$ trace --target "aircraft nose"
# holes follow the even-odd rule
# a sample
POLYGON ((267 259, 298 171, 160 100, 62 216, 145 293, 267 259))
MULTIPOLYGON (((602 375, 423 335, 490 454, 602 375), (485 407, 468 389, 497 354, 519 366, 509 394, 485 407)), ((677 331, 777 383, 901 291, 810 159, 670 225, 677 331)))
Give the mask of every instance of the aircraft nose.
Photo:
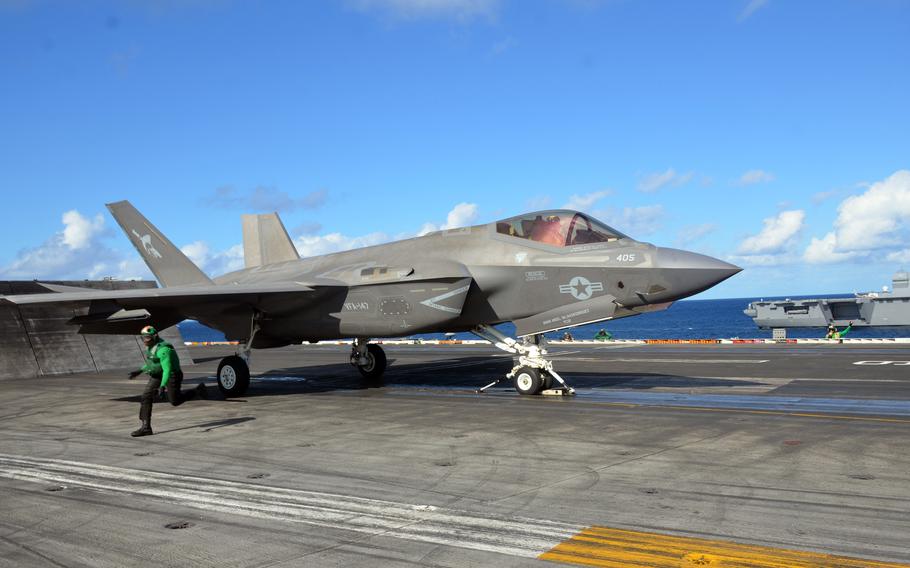
POLYGON ((657 251, 655 266, 660 269, 663 276, 662 280, 668 284, 667 295, 677 299, 691 296, 707 289, 742 271, 740 267, 709 256, 678 249, 660 247, 657 251))

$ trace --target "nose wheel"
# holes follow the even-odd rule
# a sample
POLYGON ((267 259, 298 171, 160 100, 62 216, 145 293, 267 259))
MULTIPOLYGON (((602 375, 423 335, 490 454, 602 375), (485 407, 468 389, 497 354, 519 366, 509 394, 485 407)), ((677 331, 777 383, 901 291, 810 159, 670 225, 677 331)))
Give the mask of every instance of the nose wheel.
POLYGON ((513 380, 515 390, 520 394, 525 395, 534 395, 538 394, 543 390, 544 382, 541 372, 537 369, 532 367, 522 366, 515 372, 513 380))
POLYGON ((509 353, 518 355, 518 362, 507 375, 481 388, 477 392, 482 393, 505 379, 511 379, 517 392, 523 395, 537 395, 544 391, 553 389, 554 379, 560 385, 552 394, 575 395, 575 390, 567 384, 555 370, 551 361, 546 358, 547 352, 543 347, 542 336, 534 336, 534 340, 529 343, 521 343, 503 334, 491 326, 482 325, 470 330, 476 335, 489 341, 496 347, 509 353))

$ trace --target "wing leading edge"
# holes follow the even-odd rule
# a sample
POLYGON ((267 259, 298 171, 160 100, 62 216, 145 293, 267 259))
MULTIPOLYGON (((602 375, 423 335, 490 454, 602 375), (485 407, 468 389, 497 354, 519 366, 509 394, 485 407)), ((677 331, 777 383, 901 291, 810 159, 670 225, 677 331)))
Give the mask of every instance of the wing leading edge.
POLYGON ((279 294, 302 293, 312 292, 314 288, 309 284, 301 282, 281 282, 250 285, 177 286, 165 288, 118 290, 107 291, 87 289, 76 291, 77 287, 42 284, 56 293, 48 294, 32 294, 0 296, 3 302, 19 305, 60 304, 85 304, 98 301, 111 301, 126 307, 144 307, 163 306, 174 308, 200 303, 224 301, 231 302, 248 302, 252 297, 279 294))
MULTIPOLYGON (((151 324, 163 330, 185 319, 198 319, 199 314, 221 313, 236 310, 248 311, 252 308, 297 307, 313 301, 317 288, 303 282, 280 282, 253 286, 221 285, 119 290, 98 290, 56 285, 41 284, 56 293, 0 296, 0 304, 23 306, 56 306, 75 309, 76 316, 69 320, 70 324, 79 325, 79 332, 87 334, 133 334, 145 324, 151 324)), ((322 291, 337 287, 318 285, 322 291)))

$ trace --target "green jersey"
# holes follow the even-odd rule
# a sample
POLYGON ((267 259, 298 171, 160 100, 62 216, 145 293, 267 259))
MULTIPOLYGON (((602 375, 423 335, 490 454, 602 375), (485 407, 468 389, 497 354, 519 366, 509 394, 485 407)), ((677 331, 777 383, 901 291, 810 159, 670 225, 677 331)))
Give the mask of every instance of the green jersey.
POLYGON ((180 365, 178 356, 173 346, 165 341, 159 340, 158 342, 147 349, 146 362, 140 370, 154 377, 161 376, 160 388, 166 387, 169 379, 176 373, 180 372, 180 365))
POLYGON ((602 341, 609 340, 613 338, 612 334, 604 330, 600 330, 594 337, 594 340, 602 341))

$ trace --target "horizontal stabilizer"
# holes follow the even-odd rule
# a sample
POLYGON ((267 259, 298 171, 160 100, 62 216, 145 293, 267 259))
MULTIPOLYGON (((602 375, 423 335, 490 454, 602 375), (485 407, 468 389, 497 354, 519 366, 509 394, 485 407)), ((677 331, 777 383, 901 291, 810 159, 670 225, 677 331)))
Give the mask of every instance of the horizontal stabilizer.
POLYGON ((296 260, 300 258, 297 251, 277 213, 270 214, 242 215, 244 253, 245 267, 250 268, 296 260))
POLYGON ((212 285, 212 281, 187 257, 137 210, 127 200, 106 205, 109 210, 161 285, 165 287, 204 284, 212 285))
POLYGON ((562 306, 525 318, 514 321, 517 336, 524 336, 548 332, 557 330, 601 321, 613 318, 618 306, 615 302, 615 297, 611 295, 602 295, 588 300, 562 306))

